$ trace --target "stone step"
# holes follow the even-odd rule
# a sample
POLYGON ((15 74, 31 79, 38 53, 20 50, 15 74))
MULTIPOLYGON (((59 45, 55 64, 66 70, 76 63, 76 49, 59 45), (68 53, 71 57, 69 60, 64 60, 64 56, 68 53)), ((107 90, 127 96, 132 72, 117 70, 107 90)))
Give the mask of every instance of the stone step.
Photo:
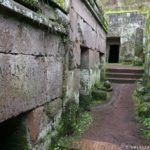
POLYGON ((108 78, 106 79, 113 83, 135 83, 137 80, 138 79, 128 78, 108 78))
POLYGON ((142 69, 138 68, 108 68, 107 67, 106 72, 119 73, 144 73, 144 70, 141 68, 142 69))
POLYGON ((141 78, 143 74, 141 73, 118 73, 114 72, 116 73, 110 72, 106 72, 106 77, 109 78, 128 78, 137 79, 141 78))
POLYGON ((104 142, 100 142, 91 140, 87 140, 83 139, 83 140, 77 142, 73 142, 72 147, 71 145, 71 150, 122 150, 119 146, 109 143, 104 142))

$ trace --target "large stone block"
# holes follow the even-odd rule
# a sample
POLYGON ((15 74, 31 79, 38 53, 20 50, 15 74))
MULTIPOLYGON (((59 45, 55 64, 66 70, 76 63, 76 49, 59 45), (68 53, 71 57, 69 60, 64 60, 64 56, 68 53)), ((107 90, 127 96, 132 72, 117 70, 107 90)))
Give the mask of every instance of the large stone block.
POLYGON ((0 122, 9 118, 36 107, 50 101, 55 98, 63 96, 62 95, 62 91, 63 69, 62 62, 55 59, 56 58, 50 57, 38 57, 22 55, 18 55, 0 54, 0 92, 0 122))
POLYGON ((100 80, 100 71, 101 73, 100 69, 96 68, 94 69, 83 69, 81 72, 81 82, 80 80, 81 84, 81 90, 85 91, 86 93, 90 93, 93 86, 95 86, 95 84, 99 84, 100 80))
POLYGON ((0 26, 0 52, 13 53, 25 54, 40 55, 46 55, 44 56, 51 55, 55 56, 57 55, 62 56, 63 53, 64 55, 64 49, 62 49, 63 46, 61 36, 52 34, 48 31, 45 31, 30 25, 24 22, 19 22, 18 20, 11 17, 3 14, 4 15, 0 15, 0 21, 1 19, 0 26))
POLYGON ((79 96, 80 82, 80 70, 78 69, 73 70, 75 71, 69 71, 67 75, 67 82, 66 86, 67 84, 66 91, 66 100, 70 100, 71 99, 77 101, 75 102, 79 102, 79 96))
POLYGON ((75 42, 72 46, 69 52, 69 70, 71 70, 79 68, 80 64, 81 54, 80 43, 79 42, 75 42))
POLYGON ((89 51, 89 68, 99 68, 100 66, 100 53, 96 51, 90 50, 89 51))
POLYGON ((52 118, 53 117, 57 114, 58 114, 59 111, 62 110, 62 99, 59 99, 59 98, 51 102, 45 106, 45 110, 48 116, 48 117, 52 118))
POLYGON ((36 142, 37 142, 40 130, 40 127, 42 119, 44 107, 41 107, 37 108, 34 110, 28 113, 30 114, 27 115, 26 122, 27 124, 26 125, 28 129, 28 133, 30 137, 30 139, 34 145, 36 142))

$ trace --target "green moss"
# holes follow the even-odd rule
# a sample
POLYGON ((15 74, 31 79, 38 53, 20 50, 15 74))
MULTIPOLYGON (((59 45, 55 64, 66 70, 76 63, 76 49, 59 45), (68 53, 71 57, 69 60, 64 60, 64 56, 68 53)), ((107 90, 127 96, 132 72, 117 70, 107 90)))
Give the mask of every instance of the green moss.
POLYGON ((92 101, 92 97, 91 94, 81 94, 79 100, 79 105, 81 110, 86 111, 90 110, 90 105, 92 101))
POLYGON ((107 92, 106 91, 98 90, 94 90, 92 93, 92 99, 99 101, 100 100, 106 100, 107 98, 107 92))
POLYGON ((31 9, 38 11, 39 9, 39 4, 38 0, 14 0, 21 4, 31 9))
POLYGON ((78 140, 81 136, 89 127, 93 120, 93 119, 89 113, 85 112, 81 114, 80 114, 78 118, 77 123, 75 127, 75 129, 73 135, 67 136, 63 136, 58 140, 56 145, 54 146, 53 150, 70 150, 70 146, 73 141, 78 140))
POLYGON ((61 8, 65 9, 65 0, 51 0, 58 4, 61 8))
POLYGON ((73 134, 77 121, 78 106, 75 102, 71 101, 69 101, 65 107, 64 111, 65 110, 62 115, 63 128, 64 132, 63 134, 65 135, 69 135, 73 134))

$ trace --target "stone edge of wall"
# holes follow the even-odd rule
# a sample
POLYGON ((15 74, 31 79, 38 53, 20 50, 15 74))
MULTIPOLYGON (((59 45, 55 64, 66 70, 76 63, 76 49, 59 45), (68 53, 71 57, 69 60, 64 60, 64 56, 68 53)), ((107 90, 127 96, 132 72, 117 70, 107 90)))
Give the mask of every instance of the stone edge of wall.
POLYGON ((15 13, 19 14, 24 17, 30 20, 31 20, 39 25, 42 25, 48 28, 52 31, 60 33, 65 35, 66 33, 67 35, 67 30, 62 25, 57 23, 58 22, 53 22, 49 20, 45 17, 37 13, 36 13, 29 9, 18 3, 13 1, 14 0, 0 0, 0 8, 2 7, 7 9, 15 13))
POLYGON ((103 28, 106 33, 108 32, 108 24, 103 14, 103 12, 97 5, 95 1, 92 7, 92 5, 90 1, 88 0, 81 0, 87 7, 98 22, 102 28, 103 28), (98 11, 98 12, 95 10, 96 8, 98 11), (99 11, 99 15, 98 13, 99 11), (103 15, 100 15, 101 14, 103 15))

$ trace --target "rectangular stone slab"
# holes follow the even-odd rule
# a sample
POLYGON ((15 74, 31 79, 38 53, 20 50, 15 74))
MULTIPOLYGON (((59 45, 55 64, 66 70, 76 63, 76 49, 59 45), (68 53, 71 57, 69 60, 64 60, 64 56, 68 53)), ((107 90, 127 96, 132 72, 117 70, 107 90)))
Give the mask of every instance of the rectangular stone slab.
POLYGON ((53 57, 38 57, 23 55, 1 54, 0 55, 0 109, 0 122, 17 115, 23 112, 27 111, 45 103, 51 101, 51 100, 62 96, 62 87, 63 69, 62 62, 57 60, 53 57))

